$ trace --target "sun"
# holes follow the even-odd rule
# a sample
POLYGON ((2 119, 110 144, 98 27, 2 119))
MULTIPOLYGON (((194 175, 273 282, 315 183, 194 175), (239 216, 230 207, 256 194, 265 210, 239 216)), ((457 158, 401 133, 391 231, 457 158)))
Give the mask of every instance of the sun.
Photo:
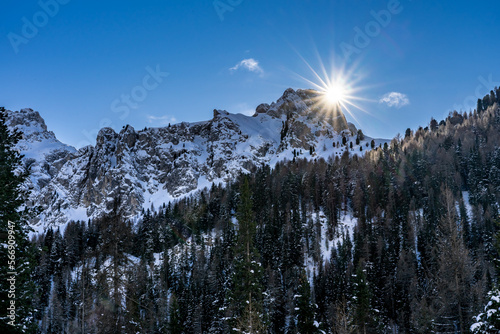
POLYGON ((298 78, 313 86, 312 87, 318 94, 313 100, 316 108, 326 114, 336 113, 339 111, 349 114, 357 123, 356 110, 369 114, 362 106, 360 102, 369 100, 360 96, 363 88, 359 86, 360 81, 365 77, 356 67, 356 63, 350 66, 344 65, 339 67, 334 64, 333 57, 330 63, 330 69, 327 70, 318 52, 319 69, 315 70, 299 53, 298 55, 304 62, 311 72, 313 78, 309 79, 299 74, 295 73, 298 78))
POLYGON ((346 90, 341 84, 333 83, 328 88, 327 86, 323 93, 324 94, 324 98, 328 104, 336 105, 340 104, 344 102, 346 98, 346 90))

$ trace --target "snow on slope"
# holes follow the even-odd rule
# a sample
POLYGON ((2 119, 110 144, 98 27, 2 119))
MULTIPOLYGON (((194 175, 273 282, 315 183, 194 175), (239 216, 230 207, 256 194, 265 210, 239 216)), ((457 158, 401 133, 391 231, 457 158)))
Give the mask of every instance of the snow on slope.
MULTIPOLYGON (((18 112, 9 112, 11 121, 10 126, 19 128, 25 136, 19 147, 26 156, 25 161, 33 163, 35 173, 32 177, 34 201, 43 208, 42 214, 33 223, 39 231, 50 225, 63 225, 72 219, 84 220, 101 216, 112 209, 114 199, 119 199, 120 207, 127 216, 134 217, 144 208, 156 207, 214 184, 231 182, 240 173, 249 173, 257 166, 268 164, 272 167, 279 161, 291 160, 295 157, 310 160, 342 155, 346 149, 352 154, 364 154, 370 147, 371 138, 367 137, 355 146, 356 129, 348 123, 340 110, 319 108, 315 101, 320 93, 309 90, 297 90, 287 89, 275 103, 259 105, 252 117, 214 109, 213 119, 204 122, 188 123, 184 122, 167 127, 149 128, 139 131, 127 125, 118 134, 112 128, 102 128, 98 135, 95 146, 88 146, 77 150, 59 142, 52 132, 48 132, 43 120, 38 113, 30 109, 24 109, 18 112), (341 145, 343 137, 348 141, 346 146, 341 145), (351 141, 354 149, 348 148, 351 141)), ((387 140, 376 140, 377 146, 387 140)))
POLYGON ((19 130, 22 134, 22 138, 16 147, 24 156, 23 160, 26 166, 30 166, 30 181, 28 186, 35 193, 39 192, 54 176, 62 165, 66 162, 70 155, 76 152, 76 149, 71 146, 61 143, 56 137, 53 132, 47 130, 44 120, 37 111, 27 108, 16 112, 7 111, 7 124, 9 128, 19 130))

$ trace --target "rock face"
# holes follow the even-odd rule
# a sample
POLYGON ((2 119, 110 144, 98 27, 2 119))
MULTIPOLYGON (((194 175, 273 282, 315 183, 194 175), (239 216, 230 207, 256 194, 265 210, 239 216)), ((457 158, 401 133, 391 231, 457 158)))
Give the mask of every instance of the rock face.
MULTIPOLYGON (((38 230, 50 225, 61 225, 72 219, 87 219, 97 217, 110 210, 114 199, 119 198, 121 206, 130 218, 138 214, 142 209, 157 206, 212 184, 230 181, 240 172, 248 173, 256 166, 267 164, 273 165, 284 159, 291 160, 295 157, 312 159, 342 154, 346 148, 341 146, 343 136, 356 141, 341 110, 332 108, 328 109, 318 104, 319 93, 311 90, 299 90, 287 89, 281 98, 271 104, 260 104, 253 116, 234 114, 221 110, 214 110, 212 119, 204 122, 176 124, 168 127, 148 128, 139 132, 127 124, 118 134, 112 128, 102 128, 98 134, 95 147, 89 146, 77 150, 59 142, 48 129, 39 114, 31 109, 8 113, 10 127, 17 128, 25 134, 18 147, 26 156, 25 163, 32 166, 33 173, 29 185, 33 190, 31 200, 42 207, 42 214, 32 223, 38 230)), ((365 144, 372 138, 366 137, 359 145, 368 150, 365 144)), ((355 147, 353 153, 361 154, 359 147, 355 147)))
POLYGON ((70 158, 72 154, 76 152, 76 149, 68 145, 61 143, 56 137, 53 132, 47 130, 47 126, 39 113, 28 108, 15 112, 8 111, 7 125, 12 129, 16 129, 22 133, 22 140, 18 143, 17 147, 24 156, 23 160, 25 166, 29 168, 31 172, 27 187, 32 190, 33 195, 38 194, 44 189, 57 174, 61 168, 70 158))

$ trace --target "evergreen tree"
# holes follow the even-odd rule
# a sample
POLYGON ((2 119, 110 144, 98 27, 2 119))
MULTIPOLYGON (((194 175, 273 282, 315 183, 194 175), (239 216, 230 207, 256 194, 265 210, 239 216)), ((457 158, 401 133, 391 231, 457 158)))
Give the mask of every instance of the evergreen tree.
POLYGON ((431 131, 433 131, 437 130, 438 126, 438 122, 433 118, 431 118, 430 124, 429 126, 431 131))
POLYGON ((478 99, 477 101, 477 105, 476 109, 478 113, 481 113, 483 110, 483 104, 481 99, 478 99))
POLYGON ((370 320, 374 320, 371 314, 371 294, 370 289, 367 282, 365 270, 359 265, 353 279, 354 283, 355 313, 355 317, 354 317, 356 324, 359 333, 363 333, 365 334, 370 332, 370 320))
POLYGON ((22 167, 22 157, 15 148, 22 135, 17 131, 10 132, 6 124, 7 114, 3 106, 0 110, 0 233, 2 237, 2 243, 0 250, 0 333, 35 332, 33 301, 35 294, 35 287, 32 280, 32 274, 36 250, 28 239, 29 226, 27 221, 32 213, 25 205, 28 193, 23 190, 23 184, 28 176, 22 167))
POLYGON ((104 328, 112 330, 116 333, 120 333, 125 322, 124 315, 124 309, 122 303, 124 296, 121 288, 124 283, 125 267, 129 260, 126 253, 131 251, 131 225, 124 221, 123 214, 120 209, 120 197, 113 199, 113 208, 110 214, 100 219, 97 223, 100 233, 99 237, 98 254, 96 262, 99 272, 100 281, 99 286, 103 288, 100 292, 102 300, 101 308, 106 309, 102 312, 102 316, 99 320, 104 328), (109 257, 109 266, 98 266, 99 258, 104 264, 109 257))
POLYGON ((360 139, 358 140, 363 141, 365 138, 365 136, 361 129, 360 128, 357 132, 357 139, 360 139))
POLYGON ((263 333, 264 329, 262 310, 262 288, 261 284, 262 274, 262 270, 259 253, 254 245, 254 239, 256 232, 256 226, 253 214, 253 202, 248 180, 246 176, 240 189, 240 195, 237 214, 238 224, 238 240, 235 252, 235 267, 233 277, 233 315, 237 320, 236 325, 239 330, 246 333, 263 333))
POLYGON ((471 325, 470 330, 473 334, 483 334, 500 333, 500 290, 496 289, 488 293, 489 300, 487 304, 484 308, 484 312, 480 313, 478 316, 474 317, 475 322, 471 325))
POLYGON ((318 330, 315 325, 315 312, 314 308, 312 304, 310 287, 305 271, 302 271, 299 281, 298 293, 296 297, 297 328, 299 333, 304 334, 309 334, 316 333, 318 330))
POLYGON ((168 333, 173 334, 179 334, 183 333, 182 318, 181 320, 179 306, 177 299, 175 295, 174 294, 171 298, 170 312, 169 319, 168 333))

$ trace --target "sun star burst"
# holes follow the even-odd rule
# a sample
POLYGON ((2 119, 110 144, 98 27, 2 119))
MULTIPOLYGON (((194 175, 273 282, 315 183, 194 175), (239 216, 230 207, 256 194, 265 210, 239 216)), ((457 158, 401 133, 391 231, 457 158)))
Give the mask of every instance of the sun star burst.
POLYGON ((368 114, 356 101, 367 100, 358 96, 360 89, 357 85, 361 77, 357 71, 355 75, 354 67, 347 71, 345 67, 340 67, 331 66, 330 71, 327 71, 323 62, 318 54, 319 66, 319 73, 301 56, 299 55, 307 66, 315 78, 311 80, 299 75, 301 79, 312 85, 315 90, 319 92, 318 96, 315 100, 315 105, 326 113, 332 113, 340 110, 348 114, 358 123, 354 110, 359 110, 368 114))

